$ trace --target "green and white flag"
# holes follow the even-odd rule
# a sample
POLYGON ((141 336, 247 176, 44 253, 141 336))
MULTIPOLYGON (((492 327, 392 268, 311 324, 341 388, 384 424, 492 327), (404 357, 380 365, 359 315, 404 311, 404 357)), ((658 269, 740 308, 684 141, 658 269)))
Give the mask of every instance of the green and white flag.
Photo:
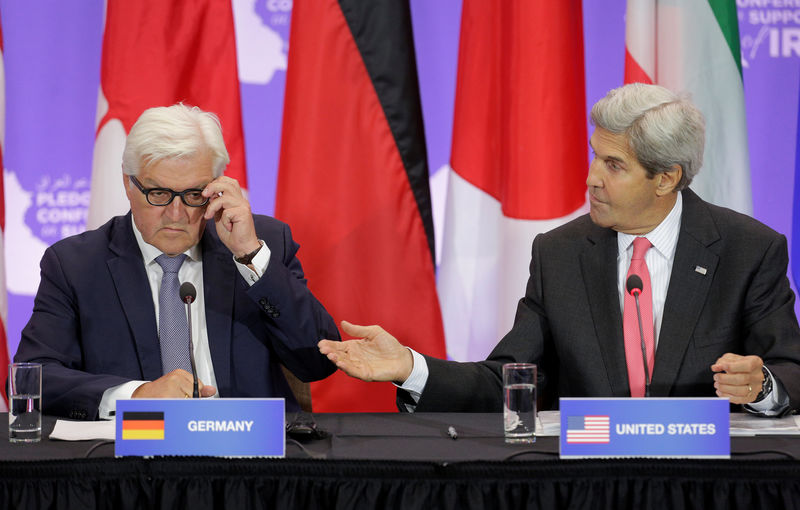
POLYGON ((752 200, 737 12, 735 0, 628 0, 626 18, 625 82, 655 83, 679 93, 687 92, 706 118, 706 146, 702 169, 691 185, 692 189, 707 201, 752 215, 752 200))

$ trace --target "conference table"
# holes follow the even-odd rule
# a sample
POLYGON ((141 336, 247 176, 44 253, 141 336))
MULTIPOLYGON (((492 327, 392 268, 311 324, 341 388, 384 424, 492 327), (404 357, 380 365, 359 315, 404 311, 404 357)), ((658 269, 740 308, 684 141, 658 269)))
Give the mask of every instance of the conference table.
POLYGON ((112 441, 57 441, 48 438, 56 419, 43 417, 43 440, 33 444, 9 444, 5 425, 0 440, 0 509, 92 508, 127 509, 295 508, 334 509, 357 508, 405 509, 428 508, 543 508, 554 509, 595 508, 800 509, 800 436, 732 437, 730 459, 601 459, 559 460, 558 437, 539 437, 533 445, 513 445, 503 442, 501 414, 415 413, 358 413, 350 414, 314 414, 317 428, 325 438, 287 439, 286 458, 135 457, 115 458, 112 441), (447 431, 451 427, 458 433, 454 440, 447 431))

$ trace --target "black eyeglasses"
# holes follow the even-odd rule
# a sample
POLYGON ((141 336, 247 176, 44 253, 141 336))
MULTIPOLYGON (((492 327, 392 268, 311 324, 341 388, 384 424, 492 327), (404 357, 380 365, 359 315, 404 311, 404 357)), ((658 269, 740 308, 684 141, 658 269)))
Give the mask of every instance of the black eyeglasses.
POLYGON ((168 188, 144 188, 135 176, 129 175, 130 180, 145 196, 148 203, 154 206, 166 206, 170 204, 176 196, 179 196, 184 204, 190 207, 200 207, 204 206, 209 202, 209 198, 202 196, 203 189, 188 189, 178 192, 168 188))

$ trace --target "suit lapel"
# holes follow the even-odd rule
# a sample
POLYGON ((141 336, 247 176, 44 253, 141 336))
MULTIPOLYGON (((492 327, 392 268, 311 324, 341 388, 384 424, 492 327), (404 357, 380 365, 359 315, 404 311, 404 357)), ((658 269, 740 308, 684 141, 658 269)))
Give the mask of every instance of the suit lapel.
POLYGON ((615 231, 593 226, 588 238, 590 245, 580 255, 582 275, 585 284, 596 335, 611 388, 611 396, 628 396, 630 392, 628 382, 624 348, 622 324, 617 287, 617 237, 615 231))
POLYGON ((719 239, 719 234, 703 202, 690 189, 682 191, 684 207, 681 220, 681 226, 666 299, 655 359, 651 389, 652 396, 668 396, 677 377, 690 339, 695 328, 708 294, 718 263, 718 256, 708 247, 719 239))
POLYGON ((235 286, 237 282, 236 274, 238 272, 229 252, 212 231, 214 227, 213 223, 208 223, 201 243, 203 254, 203 279, 206 322, 209 345, 216 380, 220 396, 228 395, 231 385, 230 360, 232 328, 231 324, 234 311, 235 286))
POLYGON ((108 259, 107 264, 137 349, 141 373, 145 380, 155 380, 162 375, 161 357, 152 295, 140 250, 136 242, 131 225, 131 216, 130 211, 121 222, 117 222, 112 232, 109 247, 113 255, 108 259))

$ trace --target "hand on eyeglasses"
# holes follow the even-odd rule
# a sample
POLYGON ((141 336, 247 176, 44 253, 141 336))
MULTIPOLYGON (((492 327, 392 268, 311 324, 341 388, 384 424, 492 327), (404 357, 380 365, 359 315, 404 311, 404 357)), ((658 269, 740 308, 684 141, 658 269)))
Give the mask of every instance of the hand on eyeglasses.
POLYGON ((239 258, 256 250, 260 247, 254 225, 249 202, 245 197, 237 181, 229 177, 221 176, 210 182, 203 190, 202 195, 210 199, 203 217, 207 220, 213 219, 220 239, 235 257, 239 258))

